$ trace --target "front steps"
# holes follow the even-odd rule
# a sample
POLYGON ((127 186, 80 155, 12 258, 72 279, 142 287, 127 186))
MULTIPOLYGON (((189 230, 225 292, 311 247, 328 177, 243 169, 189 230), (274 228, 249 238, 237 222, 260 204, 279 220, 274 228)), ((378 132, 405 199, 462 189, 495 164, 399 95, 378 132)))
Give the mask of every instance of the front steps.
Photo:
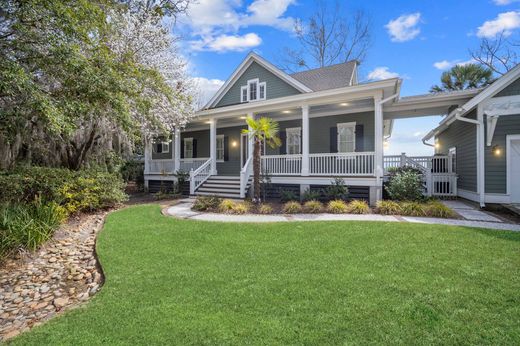
MULTIPOLYGON (((195 192, 195 196, 216 196, 226 198, 231 198, 240 199, 240 176, 217 176, 210 176, 195 192)), ((247 184, 246 192, 248 188, 249 190, 251 180, 247 184)))

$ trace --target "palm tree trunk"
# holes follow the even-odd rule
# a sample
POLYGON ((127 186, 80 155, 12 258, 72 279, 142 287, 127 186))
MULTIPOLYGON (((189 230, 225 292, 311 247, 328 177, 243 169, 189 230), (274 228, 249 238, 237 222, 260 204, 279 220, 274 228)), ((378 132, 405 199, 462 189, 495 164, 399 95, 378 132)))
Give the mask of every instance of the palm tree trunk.
POLYGON ((254 173, 253 171, 254 189, 254 196, 255 202, 259 202, 260 200, 260 174, 261 154, 261 150, 260 152, 261 146, 260 147, 261 142, 257 139, 255 138, 254 146, 253 167, 254 173))

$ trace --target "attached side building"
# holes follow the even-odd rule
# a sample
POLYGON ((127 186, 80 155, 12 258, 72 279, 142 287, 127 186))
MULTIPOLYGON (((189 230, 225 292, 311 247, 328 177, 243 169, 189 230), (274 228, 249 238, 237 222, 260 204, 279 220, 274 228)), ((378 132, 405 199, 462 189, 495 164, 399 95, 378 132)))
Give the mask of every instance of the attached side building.
POLYGON ((499 203, 503 204, 520 203, 520 64, 498 79, 462 106, 454 109, 442 120, 438 127, 429 132, 422 140, 427 141, 434 138, 435 142, 435 150, 437 154, 446 155, 451 153, 453 157, 453 164, 458 175, 458 196, 478 202, 483 206, 487 203, 499 203))

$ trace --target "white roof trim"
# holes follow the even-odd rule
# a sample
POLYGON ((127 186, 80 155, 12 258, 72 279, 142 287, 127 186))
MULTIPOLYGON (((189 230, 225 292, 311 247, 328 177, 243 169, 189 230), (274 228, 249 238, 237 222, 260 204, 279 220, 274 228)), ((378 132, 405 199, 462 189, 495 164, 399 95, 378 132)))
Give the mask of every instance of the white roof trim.
POLYGON ((312 90, 286 73, 282 71, 272 64, 254 52, 250 52, 224 84, 204 107, 203 109, 214 107, 253 62, 257 63, 271 72, 284 81, 302 92, 312 92, 312 90))
POLYGON ((458 108, 453 111, 440 122, 439 126, 429 132, 423 139, 423 141, 427 141, 434 136, 443 131, 452 123, 456 120, 456 116, 463 116, 481 103, 492 97, 505 88, 514 81, 520 77, 520 64, 519 64, 502 76, 489 86, 487 87, 480 93, 474 97, 461 107, 458 108))

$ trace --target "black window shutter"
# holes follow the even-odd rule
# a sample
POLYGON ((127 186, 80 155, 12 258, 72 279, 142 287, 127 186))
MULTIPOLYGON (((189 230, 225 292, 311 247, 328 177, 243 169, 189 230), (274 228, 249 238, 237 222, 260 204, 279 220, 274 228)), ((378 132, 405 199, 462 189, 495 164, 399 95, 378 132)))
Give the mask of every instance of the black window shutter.
POLYGON ((197 140, 195 139, 193 139, 193 145, 192 143, 193 149, 193 158, 197 158, 197 140))
POLYGON ((184 141, 185 140, 181 139, 181 148, 180 152, 181 158, 184 158, 184 141))
POLYGON ((355 126, 355 134, 356 146, 355 151, 358 152, 363 152, 364 150, 364 128, 363 124, 360 124, 355 126))
POLYGON ((228 136, 224 136, 224 161, 229 161, 229 138, 228 136))
POLYGON ((279 133, 279 137, 281 142, 281 146, 279 147, 279 151, 280 155, 284 155, 287 153, 286 150, 286 139, 287 141, 286 135, 286 131, 280 131, 279 133))
POLYGON ((336 153, 338 152, 337 141, 337 127, 331 127, 330 130, 330 153, 336 153))

